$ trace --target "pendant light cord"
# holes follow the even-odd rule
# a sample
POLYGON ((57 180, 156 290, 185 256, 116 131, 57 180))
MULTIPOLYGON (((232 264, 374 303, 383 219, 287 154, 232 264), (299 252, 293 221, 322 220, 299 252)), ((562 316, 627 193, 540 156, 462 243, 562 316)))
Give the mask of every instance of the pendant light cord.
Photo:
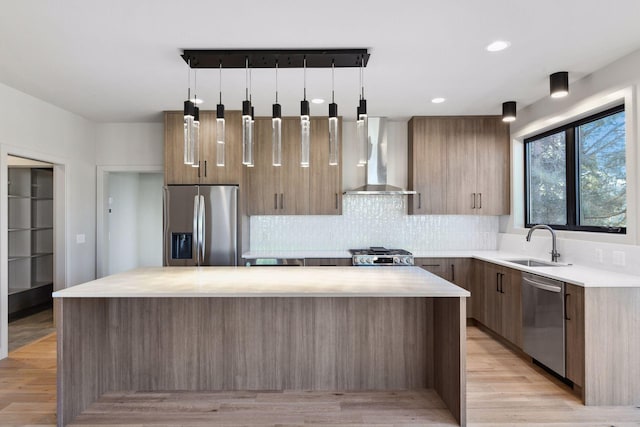
POLYGON ((365 99, 364 92, 364 56, 361 60, 360 74, 361 90, 361 99, 365 99))
POLYGON ((335 61, 336 60, 332 59, 332 103, 336 102, 335 101, 334 97, 335 77, 335 61))
POLYGON ((275 71, 276 83, 275 99, 276 105, 278 102, 278 60, 276 60, 275 67, 275 71))
POLYGON ((249 88, 248 90, 249 82, 249 78, 248 57, 245 57, 245 66, 246 64, 245 73, 245 92, 246 100, 249 100, 249 88))
POLYGON ((222 63, 220 60, 219 69, 219 94, 220 104, 222 104, 222 90, 221 92, 222 84, 222 74, 221 76, 222 70, 222 63))
POLYGON ((194 70, 194 97, 192 102, 195 106, 197 103, 197 70, 198 69, 194 70))
POLYGON ((190 84, 191 66, 191 60, 189 57, 187 64, 188 62, 188 98, 186 98, 190 101, 191 100, 190 89, 190 84))
POLYGON ((306 55, 303 60, 303 65, 304 69, 303 74, 304 83, 303 90, 303 99, 306 100, 306 55))

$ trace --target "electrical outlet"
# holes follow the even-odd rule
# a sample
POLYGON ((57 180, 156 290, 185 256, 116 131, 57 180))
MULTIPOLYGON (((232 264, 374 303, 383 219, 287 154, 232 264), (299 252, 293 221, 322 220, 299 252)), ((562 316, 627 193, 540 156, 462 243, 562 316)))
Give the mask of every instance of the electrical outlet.
POLYGON ((603 262, 603 250, 600 248, 596 248, 595 251, 595 257, 597 262, 602 264, 603 262))
POLYGON ((85 234, 77 234, 76 237, 76 243, 79 244, 84 244, 86 240, 85 234))
POLYGON ((613 265, 620 266, 624 266, 626 265, 626 261, 625 252, 621 251, 613 251, 612 254, 612 259, 613 265))

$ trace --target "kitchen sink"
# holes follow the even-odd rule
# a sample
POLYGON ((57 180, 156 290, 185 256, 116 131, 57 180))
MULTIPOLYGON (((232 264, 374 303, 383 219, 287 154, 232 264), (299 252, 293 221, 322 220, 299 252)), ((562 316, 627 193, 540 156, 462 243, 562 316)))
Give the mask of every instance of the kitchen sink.
POLYGON ((556 263, 543 261, 532 259, 505 259, 505 261, 525 266, 530 267, 553 267, 566 266, 566 264, 556 263))

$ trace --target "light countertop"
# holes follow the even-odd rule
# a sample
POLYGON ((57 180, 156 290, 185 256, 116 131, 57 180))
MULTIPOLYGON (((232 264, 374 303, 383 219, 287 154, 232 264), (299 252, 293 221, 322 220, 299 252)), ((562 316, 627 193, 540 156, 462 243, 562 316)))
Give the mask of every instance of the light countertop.
MULTIPOLYGON (((508 262, 509 259, 520 259, 529 258, 525 255, 501 251, 492 251, 473 250, 469 251, 412 251, 415 258, 473 258, 515 269, 563 281, 584 287, 640 287, 640 276, 620 273, 594 268, 587 266, 558 263, 560 266, 548 267, 528 267, 508 262)), ((265 251, 243 253, 244 258, 262 257, 267 258, 350 258, 351 256, 348 251, 278 251, 273 252, 265 251)), ((549 261, 549 259, 541 259, 541 261, 549 261)))
POLYGON ((215 267, 154 267, 138 269, 106 277, 52 293, 54 298, 118 298, 141 297, 468 297, 471 293, 417 267, 215 267))

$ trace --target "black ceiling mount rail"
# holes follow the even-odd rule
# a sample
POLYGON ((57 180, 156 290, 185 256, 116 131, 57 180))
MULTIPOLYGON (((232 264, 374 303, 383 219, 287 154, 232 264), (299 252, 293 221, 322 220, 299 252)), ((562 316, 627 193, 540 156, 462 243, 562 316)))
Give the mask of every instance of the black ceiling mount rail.
POLYGON ((223 50, 208 50, 184 49, 181 57, 193 68, 245 68, 247 58, 251 68, 275 68, 276 62, 279 68, 302 68, 306 57, 306 68, 331 68, 333 63, 338 68, 367 66, 370 55, 367 49, 257 49, 223 50))

